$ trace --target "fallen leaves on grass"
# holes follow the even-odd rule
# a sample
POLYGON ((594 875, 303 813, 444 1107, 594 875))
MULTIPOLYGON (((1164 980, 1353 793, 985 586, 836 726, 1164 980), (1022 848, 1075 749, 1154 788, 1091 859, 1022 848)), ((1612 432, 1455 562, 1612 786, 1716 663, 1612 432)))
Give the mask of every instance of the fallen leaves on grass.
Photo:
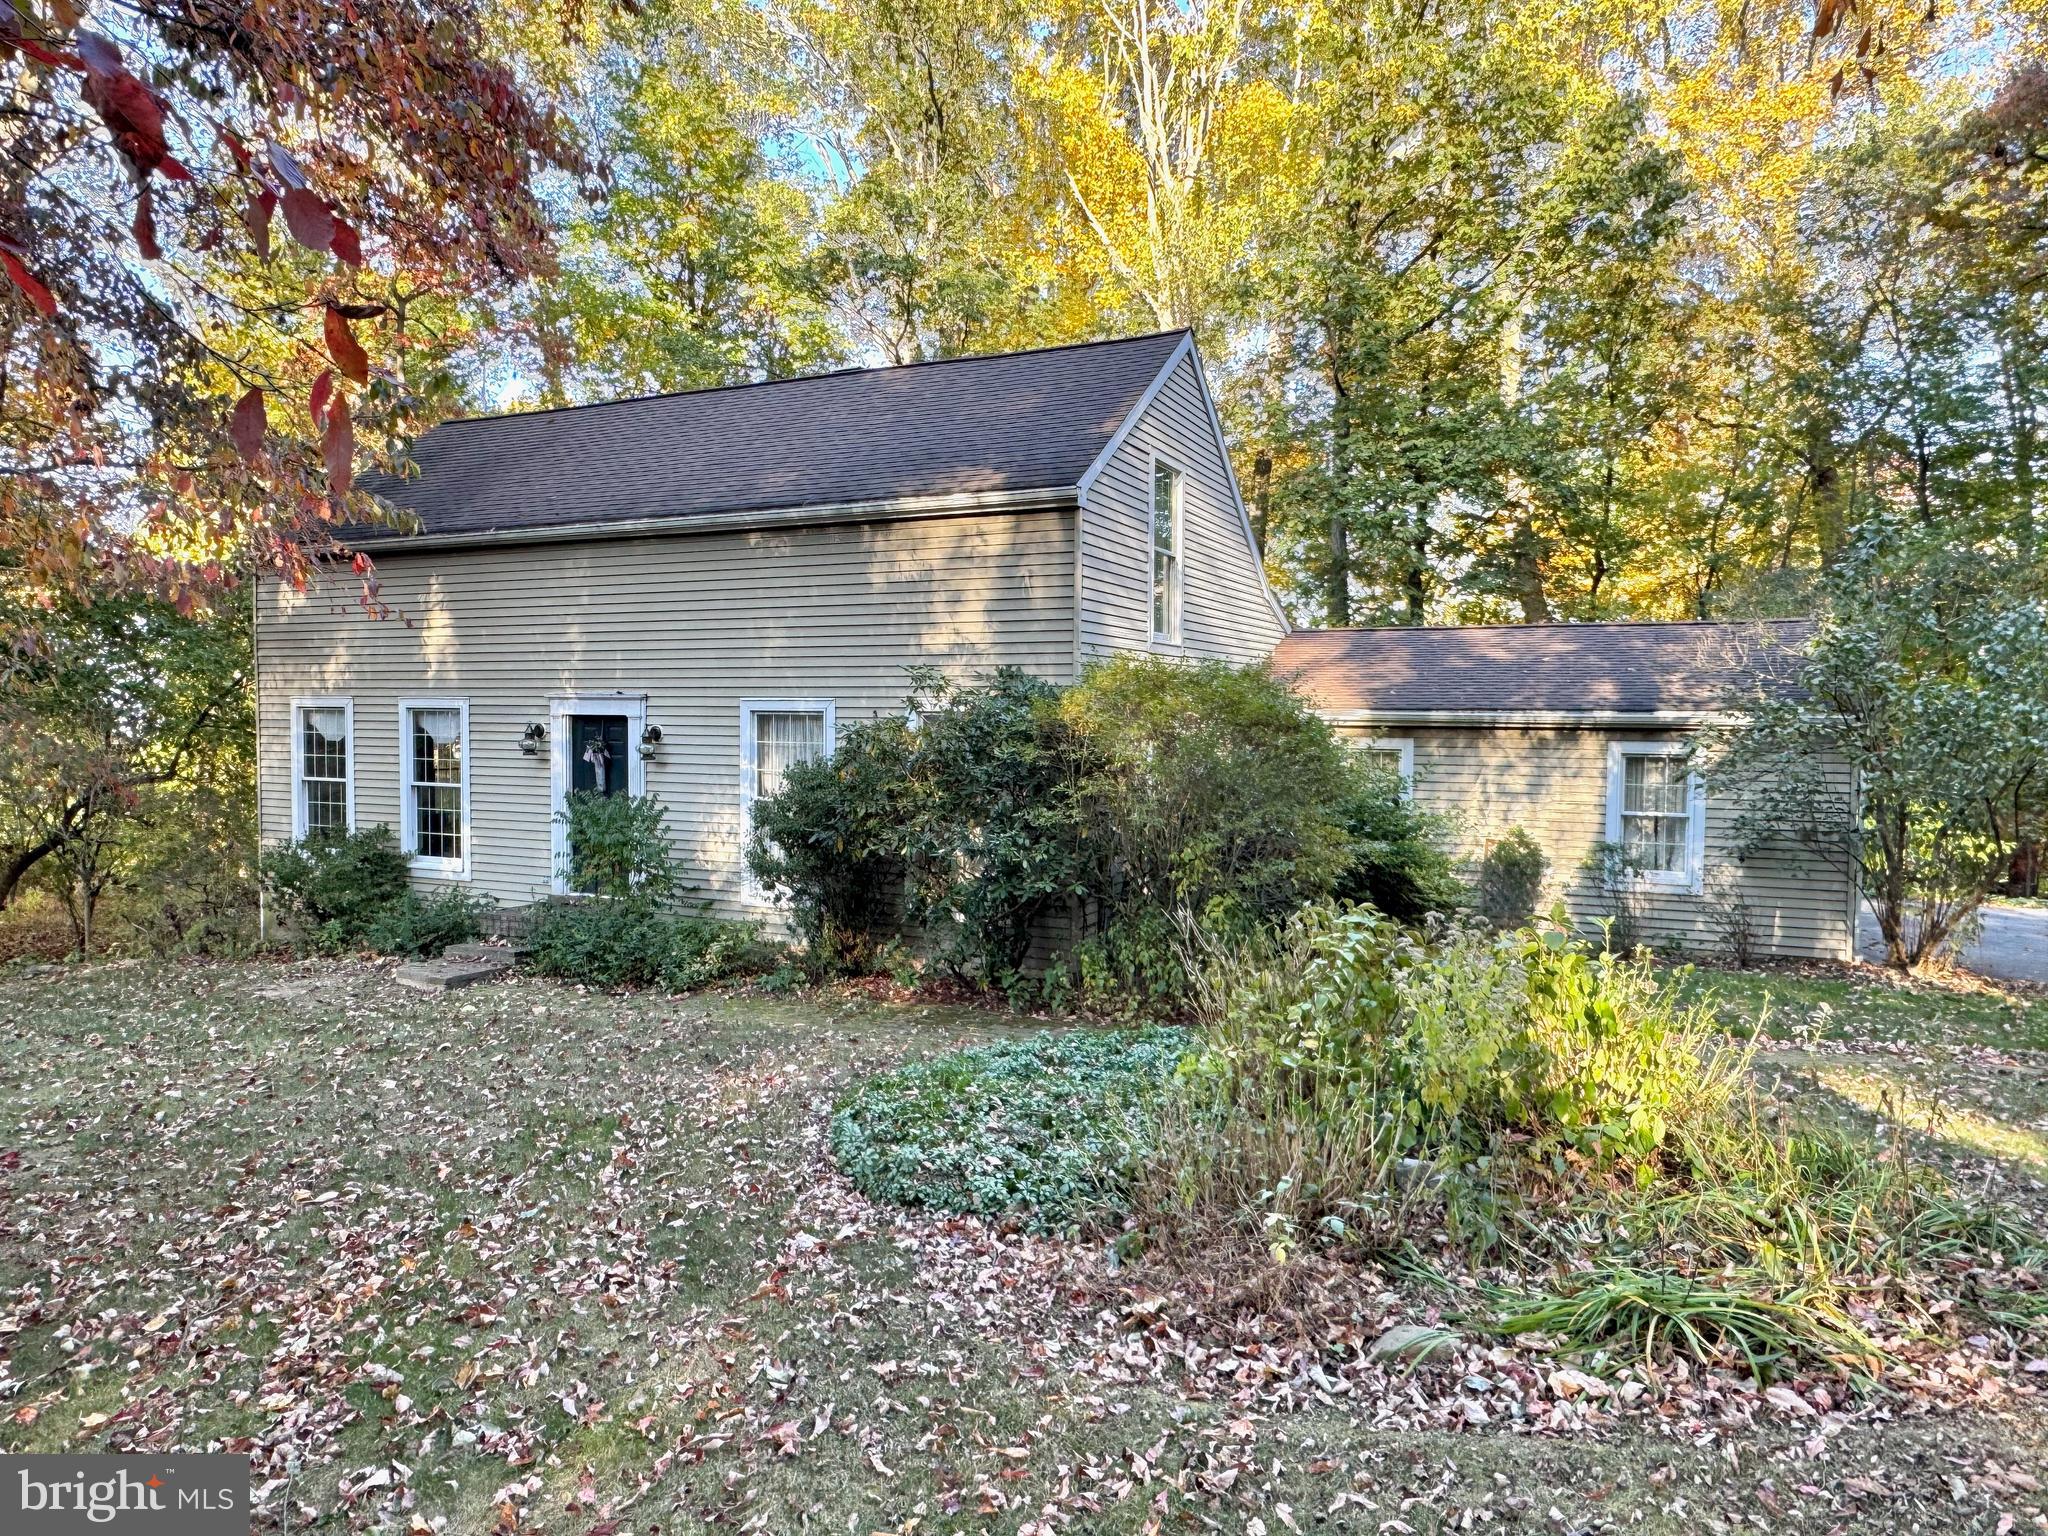
MULTIPOLYGON (((1486 1471, 1502 1435, 1587 1447, 1635 1434, 1704 1478, 1752 1431, 1779 1472, 1777 1499, 1837 1516, 1862 1497, 1825 1468, 1843 1438, 1940 1404, 2029 1403, 2045 1378, 1965 1340, 1897 1341, 1916 1373, 1909 1397, 1844 1403, 1827 1381, 1791 1379, 1776 1399, 1729 1372, 1588 1370, 1531 1339, 1504 1345, 1443 1324, 1470 1300, 1352 1265, 1301 1269, 1302 1287, 1274 1297, 1219 1270, 1200 1277, 1115 1264, 1107 1247, 871 1204, 836 1174, 826 1145, 830 1106, 850 1083, 908 1056, 999 1036, 1015 1026, 983 1015, 846 1000, 623 999, 518 981, 441 999, 398 993, 376 967, 113 968, 1 982, 0 1377, 8 1449, 237 1450, 252 1456, 266 1528, 611 1535, 660 1528, 869 1529, 1180 1529, 1187 1511, 1230 1528, 1304 1531, 1325 1515, 1428 1527, 1608 1506, 1598 1461, 1575 1494, 1486 1471), (1417 1362, 1373 1345, 1406 1325, 1438 1329, 1446 1343, 1417 1362)), ((2011 1456, 1952 1469, 1976 1508, 2041 1513, 2011 1456)), ((1887 1469, 1884 1489, 1945 1489, 1887 1469)))

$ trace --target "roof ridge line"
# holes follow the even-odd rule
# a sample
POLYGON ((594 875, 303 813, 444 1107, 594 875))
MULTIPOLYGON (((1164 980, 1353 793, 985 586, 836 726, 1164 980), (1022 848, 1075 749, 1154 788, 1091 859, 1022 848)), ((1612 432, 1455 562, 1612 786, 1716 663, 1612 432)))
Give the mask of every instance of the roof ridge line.
POLYGON ((869 374, 898 373, 953 365, 1038 356, 1052 353, 1130 344, 1187 334, 1192 328, 1183 326, 1176 329, 1052 344, 1004 351, 831 369, 823 372, 744 380, 729 383, 541 407, 485 412, 451 417, 435 424, 438 428, 565 414, 622 405, 660 401, 869 374))

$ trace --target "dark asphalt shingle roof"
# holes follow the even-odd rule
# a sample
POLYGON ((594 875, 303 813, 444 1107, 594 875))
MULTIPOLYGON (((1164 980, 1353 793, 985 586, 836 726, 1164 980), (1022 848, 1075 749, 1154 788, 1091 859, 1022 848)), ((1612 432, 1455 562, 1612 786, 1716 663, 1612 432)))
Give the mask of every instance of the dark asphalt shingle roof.
POLYGON ((952 494, 1072 489, 1186 336, 1173 332, 1033 351, 835 373, 569 408, 449 421, 424 434, 412 451, 421 473, 411 479, 365 478, 365 488, 418 516, 426 534, 463 534, 756 511, 952 494))
POLYGON ((1273 664, 1323 710, 1342 711, 1514 713, 1525 711, 1593 713, 1713 712, 1755 686, 1791 688, 1799 653, 1812 631, 1810 620, 1751 623, 1609 623, 1352 629, 1296 631, 1281 640, 1273 664))

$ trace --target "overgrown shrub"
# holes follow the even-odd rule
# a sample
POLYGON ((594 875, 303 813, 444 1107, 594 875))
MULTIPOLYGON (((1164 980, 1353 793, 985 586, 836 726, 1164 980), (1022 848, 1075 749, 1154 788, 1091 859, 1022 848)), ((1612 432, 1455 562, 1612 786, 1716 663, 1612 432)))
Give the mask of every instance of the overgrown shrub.
MULTIPOLYGON (((1071 962, 1078 1003, 1087 1011, 1098 1016, 1126 1018, 1176 1013, 1184 1002, 1188 980, 1184 960, 1185 938, 1174 918, 1155 906, 1141 905, 1115 914, 1100 930, 1076 945, 1071 962)), ((1209 913, 1211 928, 1223 928, 1225 913, 1209 913)), ((1046 980, 1067 976, 1065 970, 1057 969, 1046 980)))
POLYGON ((1534 914, 1548 864, 1547 857, 1530 833, 1516 825, 1486 849, 1478 868, 1474 903, 1479 914, 1497 927, 1514 927, 1528 923, 1534 914))
POLYGON ((874 1198, 944 1210, 985 1214, 1016 1212, 1038 1229, 1065 1227, 1119 1196, 1132 1168, 1149 1144, 1155 1102, 1189 1044, 1186 1032, 1166 1026, 1142 1030, 1045 1035, 964 1050, 876 1077, 842 1102, 832 1120, 831 1139, 838 1160, 856 1186, 874 1198))
POLYGON ((1202 914, 1224 909, 1233 917, 1276 919, 1307 900, 1326 898, 1353 863, 1353 848, 1339 810, 1356 785, 1353 763, 1323 720, 1267 669, 1126 654, 1094 665, 1059 701, 1059 716, 1074 739, 1079 797, 1090 858, 1089 887, 1114 913, 1140 906, 1202 914))
POLYGON ((685 885, 666 830, 664 807, 653 797, 607 796, 586 792, 570 796, 563 813, 572 883, 584 896, 543 905, 528 930, 529 965, 537 974, 602 986, 661 986, 682 991, 765 965, 768 956, 752 925, 725 922, 684 910, 680 900, 685 885))
POLYGON ((558 817, 565 825, 569 888, 577 892, 612 897, 631 897, 656 904, 670 900, 680 888, 680 872, 667 836, 664 805, 654 796, 607 795, 583 790, 569 795, 558 817))
POLYGON ((1635 953, 1649 942, 1648 920, 1649 912, 1640 861, 1625 844, 1603 840, 1592 845, 1585 862, 1585 870, 1599 892, 1603 913, 1604 944, 1610 951, 1626 955, 1635 953))
POLYGON ((599 986, 662 986, 681 991, 764 967, 772 955, 751 925, 727 922, 642 901, 594 898, 550 903, 539 910, 529 930, 529 967, 537 974, 599 986))
POLYGON ((1414 911, 1444 896, 1422 826, 1405 808, 1354 806, 1360 780, 1326 724, 1265 670, 1127 656, 1093 666, 1081 683, 1063 690, 1011 668, 964 685, 921 671, 906 715, 857 725, 842 734, 833 759, 791 770, 780 793, 756 805, 750 863, 759 880, 784 892, 795 925, 824 965, 870 965, 899 930, 912 931, 940 965, 983 984, 1015 990, 1035 932, 1060 917, 1071 935, 1070 971, 1052 990, 1112 1005, 1176 1006, 1186 987, 1172 935, 1183 911, 1224 932, 1277 919, 1304 900, 1327 897, 1349 873, 1377 874, 1414 911), (1346 816, 1357 814, 1366 835, 1355 839, 1346 816))
POLYGON ((912 736, 902 718, 886 718, 845 728, 830 758, 787 768, 780 792, 753 802, 752 840, 745 854, 752 873, 784 906, 814 968, 825 971, 867 969, 901 925, 905 869, 898 818, 912 736))
POLYGON ((187 955, 234 957, 252 953, 260 943, 255 821, 252 798, 238 780, 225 788, 208 782, 159 790, 161 802, 131 823, 124 840, 122 871, 109 914, 116 944, 123 949, 152 956, 187 955))
POLYGON ((362 944, 371 923, 383 909, 401 899, 408 891, 408 864, 388 826, 379 825, 348 832, 323 833, 265 851, 259 864, 260 878, 285 921, 303 932, 316 947, 331 954, 362 944))
POLYGON ((1334 809, 1348 840, 1350 858, 1330 893, 1340 901, 1367 904, 1408 923, 1459 909, 1466 896, 1456 874, 1443 819, 1417 807, 1399 775, 1361 759, 1353 765, 1351 787, 1334 809))
POLYGON ((377 911, 365 925, 361 940, 378 954, 417 957, 433 957, 453 945, 471 941, 482 935, 484 919, 496 906, 492 899, 452 889, 425 896, 409 890, 377 911))
POLYGON ((1272 943, 1220 949, 1200 979, 1203 1044, 1153 1158, 1150 1194, 1158 1213, 1191 1212, 1298 1242, 1318 1232, 1387 1227, 1411 1190, 1404 1159, 1456 1167, 1486 1163, 1512 1144, 1519 1157, 1647 1181, 1685 1162, 1697 1128, 1724 1115, 1742 1070, 1742 1057, 1721 1045, 1704 1011, 1677 1009, 1648 965, 1593 951, 1564 934, 1453 929, 1424 937, 1369 909, 1305 908, 1272 943))

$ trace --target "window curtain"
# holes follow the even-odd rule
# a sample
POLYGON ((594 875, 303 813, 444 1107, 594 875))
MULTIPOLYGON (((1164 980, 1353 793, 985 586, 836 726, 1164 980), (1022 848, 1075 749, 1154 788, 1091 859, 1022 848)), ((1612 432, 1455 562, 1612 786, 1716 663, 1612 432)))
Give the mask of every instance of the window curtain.
POLYGON ((301 714, 308 734, 319 737, 321 746, 339 747, 344 743, 346 734, 346 712, 337 707, 306 708, 301 714))
POLYGON ((1645 869, 1668 872, 1683 870, 1690 814, 1688 773, 1682 760, 1670 757, 1631 756, 1625 761, 1623 808, 1626 846, 1645 869))
POLYGON ((824 718, 818 713, 770 712, 756 715, 755 792, 758 797, 773 795, 781 788, 786 771, 796 764, 815 760, 825 755, 824 718))

